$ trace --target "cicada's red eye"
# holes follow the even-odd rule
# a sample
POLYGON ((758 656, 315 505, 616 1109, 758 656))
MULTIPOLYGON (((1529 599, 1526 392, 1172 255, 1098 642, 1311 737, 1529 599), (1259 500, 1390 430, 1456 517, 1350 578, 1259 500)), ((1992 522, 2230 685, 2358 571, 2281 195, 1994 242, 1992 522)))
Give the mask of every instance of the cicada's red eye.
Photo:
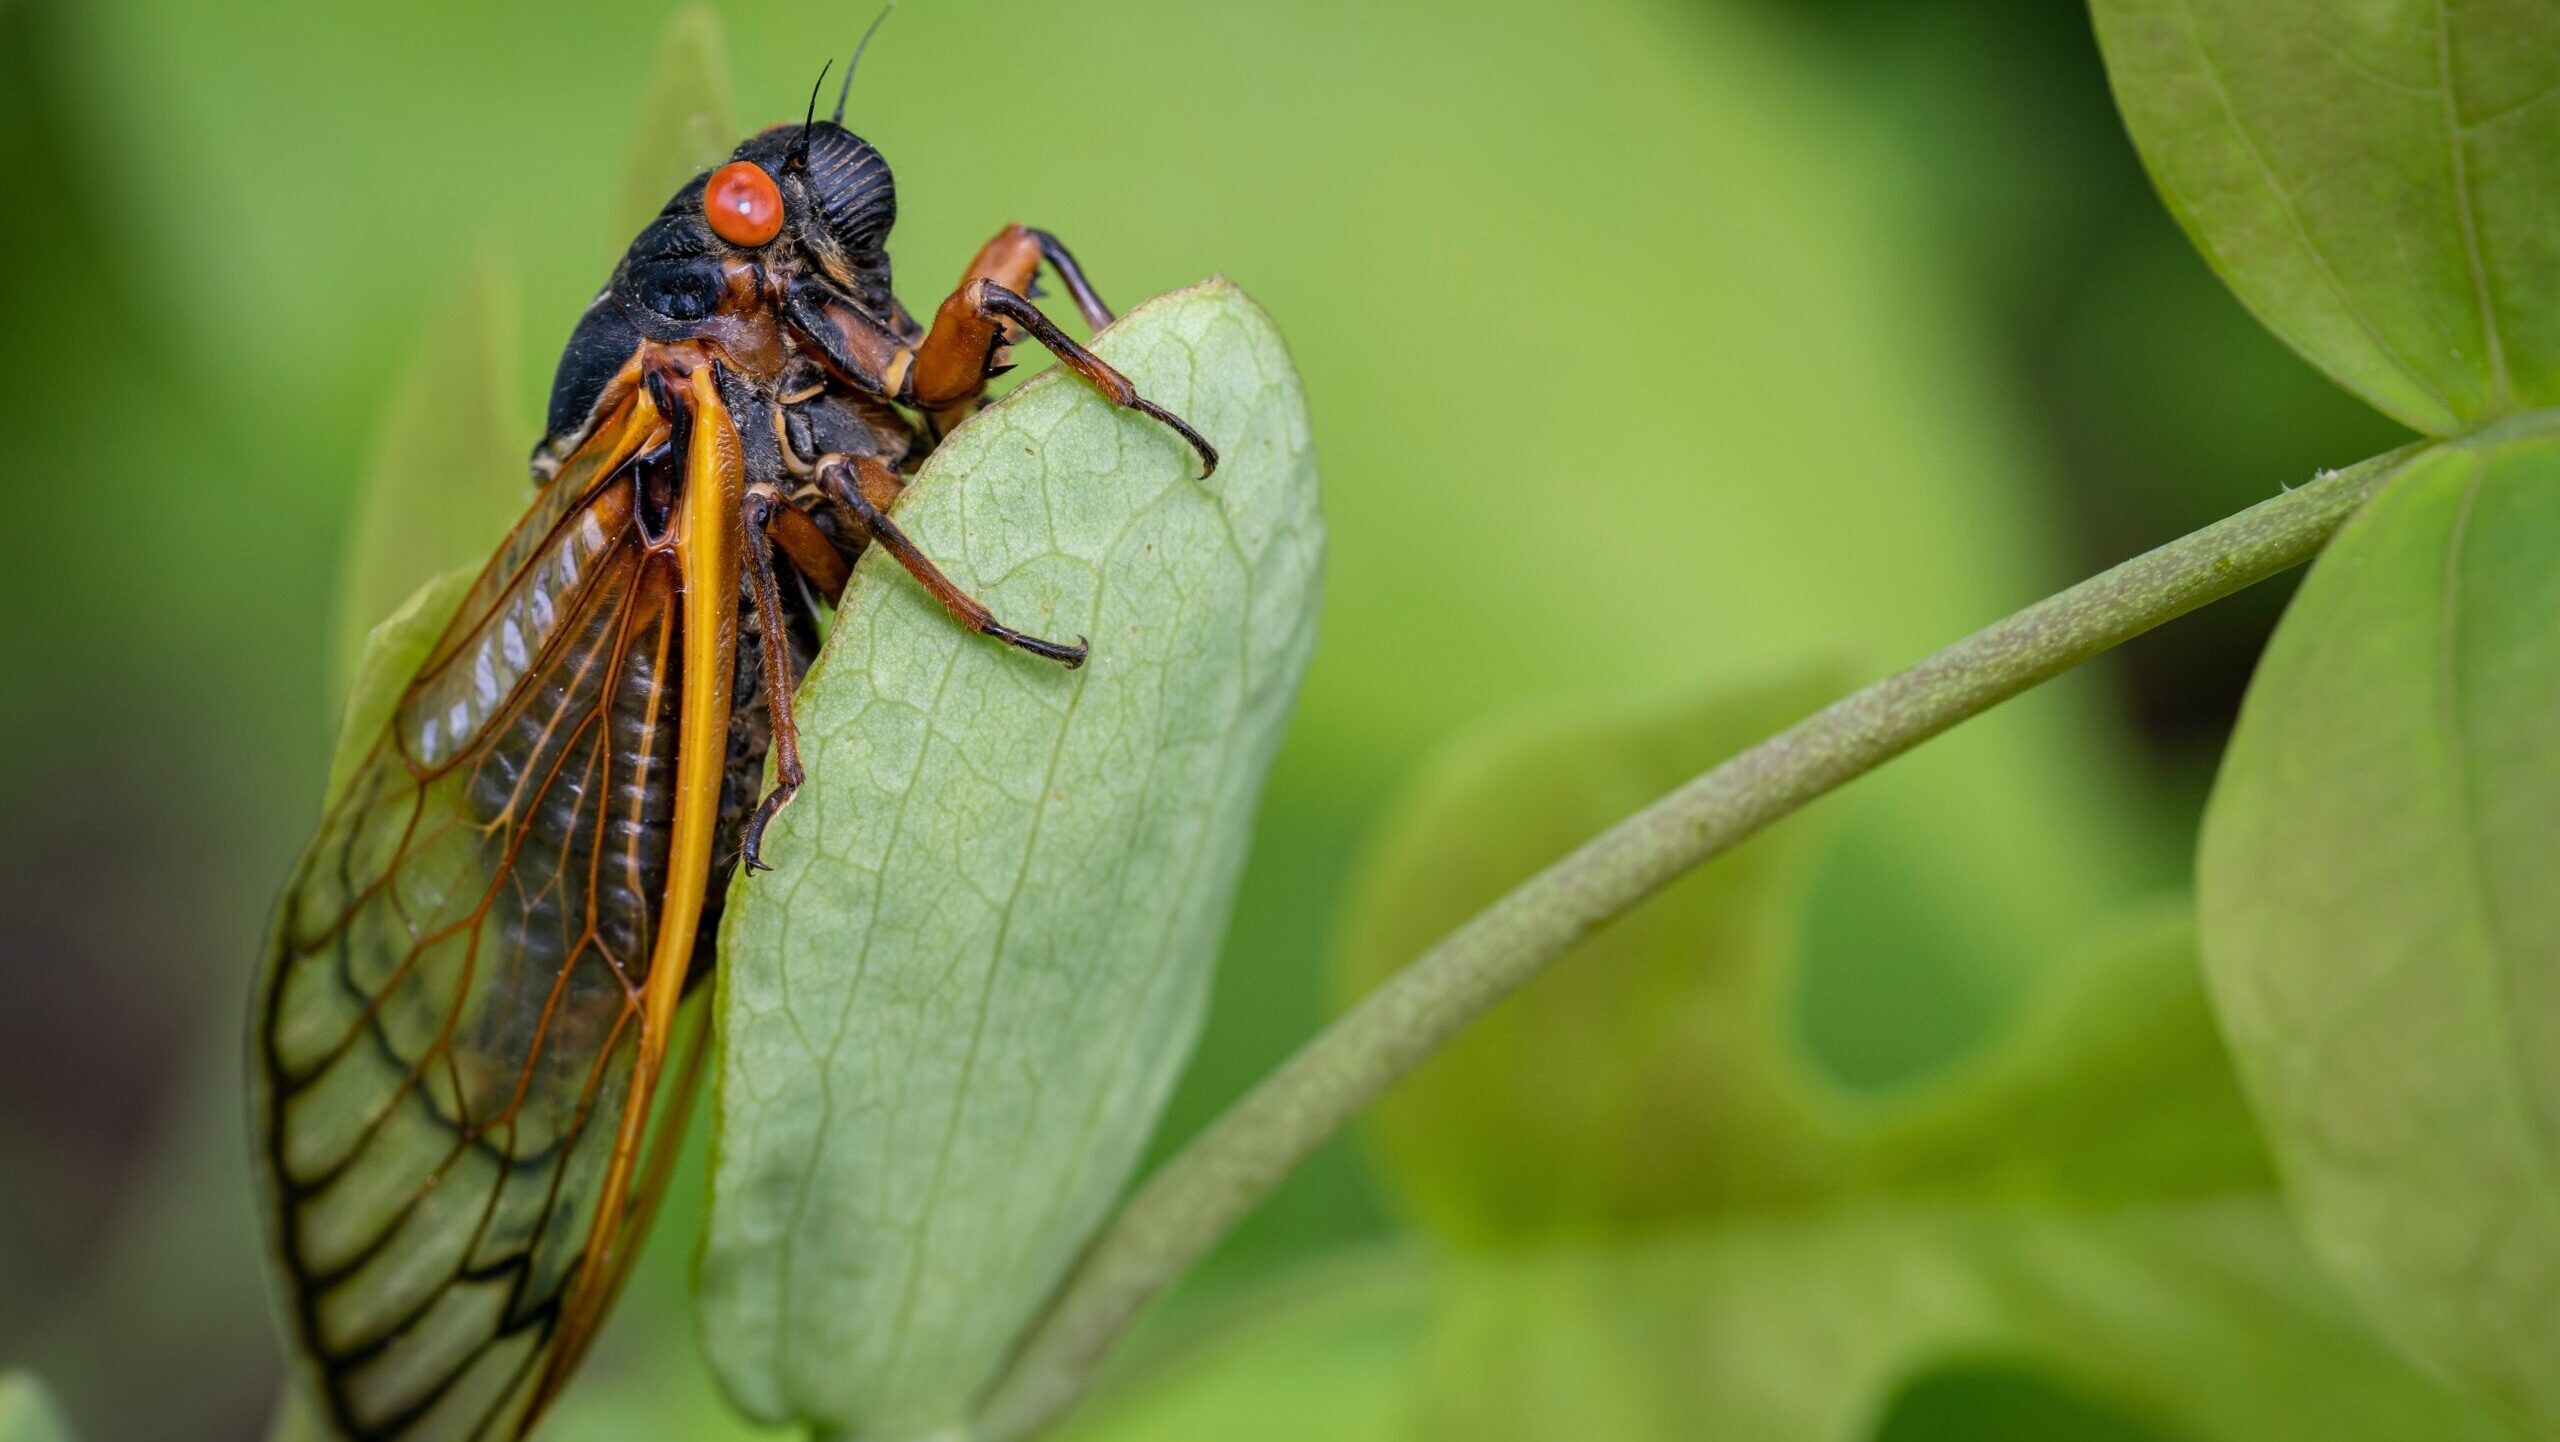
POLYGON ((704 192, 704 206, 711 228, 724 239, 740 246, 759 247, 772 240, 781 230, 784 206, 775 181, 764 169, 749 161, 735 161, 721 167, 711 175, 704 192))

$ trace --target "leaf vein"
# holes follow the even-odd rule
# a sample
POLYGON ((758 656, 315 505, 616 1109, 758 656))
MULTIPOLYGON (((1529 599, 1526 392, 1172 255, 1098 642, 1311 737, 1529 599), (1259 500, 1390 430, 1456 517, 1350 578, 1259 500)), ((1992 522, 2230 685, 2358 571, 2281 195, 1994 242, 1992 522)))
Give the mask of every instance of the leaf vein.
POLYGON ((2469 177, 2465 123, 2461 114, 2453 73, 2451 25, 2447 0, 2435 0, 2436 56, 2441 110, 2445 128, 2452 194, 2475 304, 2479 312, 2492 386, 2491 411, 2503 410, 2509 402, 2512 388, 2501 330, 2484 262, 2476 217, 2476 200, 2469 177))
POLYGON ((2560 1176, 2560 1147, 2542 1110, 2531 1103, 2538 1090, 2524 1063, 2532 1048, 2515 1034, 2515 1020, 2528 1014, 2515 991, 2516 969, 2511 960, 2522 953, 2500 905, 2479 834, 2477 777, 2467 740, 2457 666, 2463 564, 2473 512, 2491 462, 2478 459, 2447 535, 2438 631, 2437 710, 2444 743, 2459 872, 2471 891, 2500 1005, 2501 1024, 2491 1029, 2502 1049, 2501 1064, 2516 1076, 2526 1145, 2539 1159, 2542 1184, 2534 1189, 2547 1212, 2560 1212, 2550 1180, 2560 1176))

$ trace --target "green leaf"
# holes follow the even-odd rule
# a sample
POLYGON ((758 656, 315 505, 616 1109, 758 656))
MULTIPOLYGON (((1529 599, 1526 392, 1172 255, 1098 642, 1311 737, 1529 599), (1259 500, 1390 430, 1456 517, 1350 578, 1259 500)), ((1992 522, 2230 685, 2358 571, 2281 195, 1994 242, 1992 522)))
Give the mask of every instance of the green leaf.
POLYGON ((39 1379, 25 1370, 0 1373, 0 1442, 72 1442, 74 1434, 55 1401, 39 1379))
POLYGON ((624 243, 648 224, 682 185, 728 158, 740 138, 731 91, 727 49, 720 20, 710 9, 697 5, 677 11, 667 21, 630 159, 626 164, 617 219, 616 243, 624 243))
POLYGON ((1073 673, 965 633, 911 580, 876 552, 859 569, 797 706, 810 780, 765 843, 776 870, 737 885, 726 923, 719 1009, 723 1063, 709 1238, 700 1269, 702 1330, 724 1384, 752 1415, 803 1418, 862 1436, 914 1436, 956 1423, 1122 1185, 1197 1032, 1264 772, 1312 643, 1322 539, 1300 383, 1268 318, 1229 283, 1215 281, 1150 302, 1105 332, 1095 347, 1150 396, 1195 423, 1226 456, 1211 482, 1177 438, 1058 371, 1034 379, 943 443, 897 512, 924 551, 1008 622, 1044 636, 1091 638, 1092 661, 1073 673))
POLYGON ((2375 0, 2348 6, 2323 0, 2092 0, 2095 19, 2120 108, 2160 191, 2209 261, 2264 323, 2350 390, 2417 429, 2441 436, 2514 409, 2560 402, 2560 308, 2547 282, 2560 253, 2552 222, 2560 213, 2560 105, 2560 11, 2536 0, 2375 0))
MULTIPOLYGON (((1660 1226, 1723 1204, 1785 1195, 1835 1179, 1842 1162, 1811 1102, 1791 1035, 1772 1023, 1789 1008, 1814 831, 1800 817, 1680 880, 1484 1017, 1382 1100, 1369 1123, 1380 1154, 1408 1201, 1444 1234, 1481 1245, 1660 1226)), ((1839 693, 1828 673, 1690 705, 1629 714, 1549 713, 1480 728, 1444 750, 1387 817, 1355 892, 1339 953, 1345 1002, 1382 980, 1442 935, 1592 834, 1839 693)))
POLYGON ((1459 1271, 1421 1405, 1417 1438, 1475 1442, 1619 1442, 1734 1436, 1760 1442, 1846 1442, 1871 1435, 1905 1381, 1948 1366, 1997 1363, 2051 1379, 2199 1442, 2301 1437, 2333 1442, 2490 1442, 2505 1434, 2365 1332, 2307 1258, 2271 1199, 2240 1198, 2178 1207, 2082 1213, 2027 1207, 1848 1205, 1827 1213, 1738 1220, 1711 1234, 1593 1252, 1566 1250, 1469 1259, 1459 1271))
POLYGON ((423 584, 449 568, 483 563, 534 497, 526 459, 532 432, 517 413, 513 291, 498 260, 484 254, 443 316, 418 347, 394 393, 367 476, 360 490, 344 556, 337 605, 338 639, 333 668, 338 697, 349 695, 371 630, 423 584))
POLYGON ((2214 996, 2296 1206, 2315 1245, 2389 1329, 2439 1368, 2548 1434, 2560 1425, 2560 1163, 2560 886, 2560 623, 2560 432, 2542 417, 2423 455, 2338 536, 2314 568, 2261 661, 2206 817, 2199 860, 2203 936, 2214 996))

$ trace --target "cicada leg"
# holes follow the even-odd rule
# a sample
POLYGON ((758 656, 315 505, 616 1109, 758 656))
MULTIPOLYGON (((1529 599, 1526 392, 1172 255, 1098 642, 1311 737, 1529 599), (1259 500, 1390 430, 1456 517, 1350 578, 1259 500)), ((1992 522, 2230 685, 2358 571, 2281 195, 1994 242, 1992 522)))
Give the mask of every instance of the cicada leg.
MULTIPOLYGON (((818 461, 814 476, 823 493, 851 514, 868 540, 881 546, 970 630, 1073 669, 1083 664, 1089 652, 1084 640, 1063 644, 1026 634, 998 622, 990 609, 950 580, 887 515, 887 508, 904 487, 898 475, 872 458, 831 454, 818 461)), ((844 561, 814 522, 771 486, 759 485, 749 489, 742 510, 748 577, 764 636, 782 637, 785 627, 775 554, 778 548, 832 601, 839 598, 849 576, 844 561)), ((775 783, 746 823, 741 860, 748 872, 770 869, 761 859, 761 842, 770 823, 806 780, 792 707, 793 684, 786 647, 770 643, 763 648, 761 669, 771 727, 775 783)))
POLYGON ((816 478, 824 494, 853 514, 871 541, 881 546, 968 629, 1071 669, 1083 665, 1089 650, 1082 637, 1073 643, 1060 643, 1025 634, 1001 623, 983 603, 969 595, 940 570, 889 517, 878 497, 895 497, 902 485, 894 473, 872 457, 831 454, 818 462, 816 478))
POLYGON ((745 827, 741 858, 748 873, 770 869, 761 859, 761 843, 767 827, 805 780, 792 704, 793 680, 774 551, 779 548, 831 603, 840 597, 849 575, 848 565, 815 523, 768 484, 749 488, 742 507, 745 553, 762 637, 761 680, 765 690, 775 764, 775 785, 760 803, 745 827))
POLYGON ((1002 372, 1001 351, 1023 334, 1038 342, 1114 404, 1150 417, 1178 433, 1200 456, 1205 474, 1214 472, 1219 458, 1214 447, 1187 421, 1140 394, 1128 378, 1063 332, 1024 295, 1043 262, 1054 268, 1089 321, 1106 325, 1112 318, 1072 255, 1048 233, 1015 224, 982 247, 959 287, 943 302, 921 342, 904 326, 892 328, 813 276, 793 283, 784 304, 785 320, 841 383, 924 412, 937 435, 951 430, 979 406, 991 377, 1002 372))
MULTIPOLYGON (((1090 283, 1072 253, 1051 233, 1041 229, 1015 226, 1007 230, 1023 230, 1036 245, 1040 256, 1059 277, 1090 328, 1098 331, 1113 322, 1115 316, 1090 283)), ((1011 287, 1035 298, 1037 291, 1027 282, 1011 287)))
POLYGON ((1202 459, 1204 475, 1215 472, 1217 450, 1185 420, 1140 394, 1126 377, 1062 331, 1022 293, 1044 260, 1052 265, 1090 322, 1107 325, 1111 317, 1070 253, 1048 233, 1012 225, 982 248, 961 285, 943 302, 904 379, 907 400, 942 420, 973 405, 985 389, 997 347, 1010 339, 1006 326, 1018 327, 1116 405, 1149 416, 1181 435, 1202 459))

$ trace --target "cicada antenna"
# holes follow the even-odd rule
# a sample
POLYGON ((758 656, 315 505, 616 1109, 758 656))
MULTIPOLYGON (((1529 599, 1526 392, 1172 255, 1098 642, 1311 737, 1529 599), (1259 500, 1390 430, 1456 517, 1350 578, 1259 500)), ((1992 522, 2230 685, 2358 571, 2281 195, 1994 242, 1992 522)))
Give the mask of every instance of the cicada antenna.
POLYGON ((830 122, 841 126, 852 80, 865 49, 891 11, 895 8, 896 0, 886 0, 881 10, 867 28, 858 42, 842 81, 839 96, 830 122))
POLYGON ((832 65, 831 59, 824 64, 812 88, 802 128, 786 152, 787 162, 795 167, 805 165, 814 121, 815 102, 822 90, 825 77, 832 65))

